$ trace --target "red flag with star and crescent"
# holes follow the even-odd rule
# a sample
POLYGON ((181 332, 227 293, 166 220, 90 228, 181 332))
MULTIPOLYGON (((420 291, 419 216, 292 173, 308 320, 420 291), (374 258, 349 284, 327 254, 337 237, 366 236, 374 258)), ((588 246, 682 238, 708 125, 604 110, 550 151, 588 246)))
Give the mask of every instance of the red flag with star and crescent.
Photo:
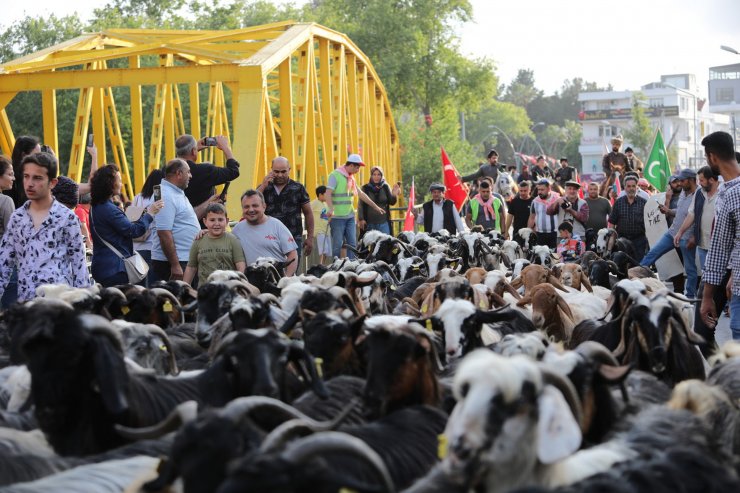
POLYGON ((446 188, 445 198, 451 200, 455 203, 457 210, 459 211, 468 199, 469 188, 462 180, 461 176, 455 167, 451 162, 443 146, 441 149, 441 155, 444 177, 444 184, 446 188))
POLYGON ((408 204, 405 218, 403 231, 414 231, 414 221, 413 210, 415 203, 415 188, 414 179, 412 176, 412 182, 408 204))

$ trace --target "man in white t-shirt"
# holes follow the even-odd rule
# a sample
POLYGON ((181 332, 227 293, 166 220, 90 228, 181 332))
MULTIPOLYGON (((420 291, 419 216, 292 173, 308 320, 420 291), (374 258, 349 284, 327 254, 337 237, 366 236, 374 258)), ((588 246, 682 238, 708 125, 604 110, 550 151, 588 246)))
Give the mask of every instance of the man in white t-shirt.
POLYGON ((297 268, 297 246, 292 234, 282 222, 265 214, 266 206, 263 194, 256 190, 248 190, 243 194, 241 199, 244 221, 240 222, 233 228, 232 233, 239 239, 245 254, 247 265, 254 264, 259 257, 271 257, 279 261, 290 262, 285 270, 287 276, 292 276, 297 268))

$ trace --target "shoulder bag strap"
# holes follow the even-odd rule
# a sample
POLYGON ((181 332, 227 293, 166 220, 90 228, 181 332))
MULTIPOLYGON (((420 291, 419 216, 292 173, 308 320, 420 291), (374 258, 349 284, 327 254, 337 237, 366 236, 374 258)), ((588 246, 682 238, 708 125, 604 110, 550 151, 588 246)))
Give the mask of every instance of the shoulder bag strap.
MULTIPOLYGON (((120 258, 123 260, 124 256, 114 247, 99 234, 96 233, 103 243, 120 258)), ((93 213, 93 209, 91 205, 90 212, 91 223, 91 228, 94 229, 94 221, 92 213, 93 213)))

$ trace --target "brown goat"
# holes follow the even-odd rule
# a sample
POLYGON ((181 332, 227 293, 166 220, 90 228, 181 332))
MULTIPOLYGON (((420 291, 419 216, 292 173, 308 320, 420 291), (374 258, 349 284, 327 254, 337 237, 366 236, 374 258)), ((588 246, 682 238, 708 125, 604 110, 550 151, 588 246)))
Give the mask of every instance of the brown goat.
POLYGON ((580 291, 583 286, 588 292, 593 292, 593 289, 588 278, 588 274, 583 269, 580 264, 574 263, 561 263, 552 267, 552 274, 559 279, 563 285, 580 291))
POLYGON ((534 287, 540 284, 547 283, 564 292, 569 292, 552 273, 549 269, 541 265, 532 264, 525 267, 519 276, 511 282, 511 286, 515 289, 517 289, 523 285, 525 289, 525 296, 534 287))
POLYGON ((468 269, 463 276, 468 280, 471 285, 483 283, 487 274, 487 272, 484 268, 478 267, 468 269))
POLYGON ((574 325, 574 318, 570 308, 565 300, 560 296, 552 285, 545 283, 534 286, 521 300, 517 301, 517 306, 523 306, 531 303, 532 307, 532 321, 536 328, 545 330, 548 335, 552 337, 557 341, 566 341, 570 338, 574 325))

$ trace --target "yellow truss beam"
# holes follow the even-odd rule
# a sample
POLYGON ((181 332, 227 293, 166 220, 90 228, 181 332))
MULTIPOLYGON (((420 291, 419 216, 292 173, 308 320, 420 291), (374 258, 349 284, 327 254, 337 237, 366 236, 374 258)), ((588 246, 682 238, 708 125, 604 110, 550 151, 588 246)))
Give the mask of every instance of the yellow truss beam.
MULTIPOLYGON (((398 136, 385 89, 366 56, 345 35, 315 24, 286 22, 225 31, 185 31, 114 29, 85 35, 0 66, 0 149, 9 154, 14 140, 12 128, 5 115, 5 107, 19 91, 41 91, 45 143, 55 146, 54 140, 70 137, 56 135, 56 120, 67 115, 55 115, 57 90, 79 89, 68 175, 81 180, 84 145, 91 122, 101 163, 108 152, 121 169, 126 192, 130 197, 141 189, 147 173, 173 157, 175 137, 188 131, 197 138, 222 134, 230 140, 242 172, 233 185, 228 207, 231 218, 241 217, 239 194, 259 183, 277 154, 289 158, 294 178, 303 182, 312 196, 314 187, 325 183, 329 173, 344 162, 349 152, 360 152, 368 164, 383 165, 389 182, 400 179, 400 152, 398 136), (131 143, 124 142, 112 87, 125 87, 131 92, 131 143), (154 107, 144 107, 144 91, 147 86, 155 89, 154 107), (178 84, 187 84, 190 114, 186 115, 178 84), (142 56, 159 57, 159 66, 142 67, 142 56), (199 83, 208 86, 208 101, 200 101, 199 83), (147 151, 144 128, 152 118, 147 151), (125 60, 115 68, 106 68, 112 60, 125 60), (205 131, 201 127, 201 110, 206 110, 205 131)), ((221 165, 222 153, 209 149, 202 157, 221 165)))

